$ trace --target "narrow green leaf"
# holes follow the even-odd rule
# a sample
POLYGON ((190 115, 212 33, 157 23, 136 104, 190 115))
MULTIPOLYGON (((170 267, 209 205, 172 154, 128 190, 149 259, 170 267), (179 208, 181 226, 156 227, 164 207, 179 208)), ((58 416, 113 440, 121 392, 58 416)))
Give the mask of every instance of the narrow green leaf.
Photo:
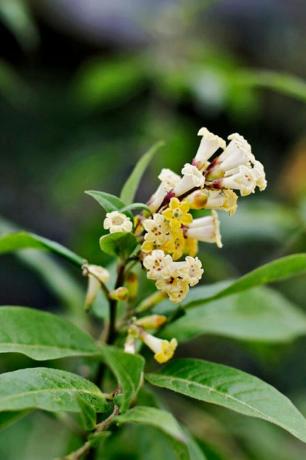
POLYGON ((24 307, 13 307, 5 306, 0 308, 0 353, 9 353, 7 352, 21 353, 35 360, 45 360, 61 358, 71 356, 87 356, 96 354, 98 350, 93 339, 88 335, 66 320, 52 314, 31 309, 24 307))
POLYGON ((101 348, 102 358, 112 371, 116 378, 121 389, 120 399, 120 407, 122 412, 126 411, 132 401, 134 401, 140 388, 143 379, 144 359, 139 355, 132 355, 114 347, 106 346, 101 348))
POLYGON ((104 209, 107 212, 117 211, 120 210, 126 206, 124 202, 116 196, 105 192, 97 191, 89 190, 91 191, 85 191, 85 193, 95 199, 104 209))
POLYGON ((187 310, 185 315, 165 328, 162 333, 164 338, 176 337, 180 342, 185 341, 204 334, 215 334, 245 340, 273 342, 284 342, 292 340, 306 333, 306 316, 281 294, 269 288, 261 287, 242 292, 228 297, 209 302, 195 309, 187 310))
POLYGON ((117 233, 112 233, 102 236, 99 241, 100 247, 102 251, 109 255, 114 256, 118 256, 124 259, 126 258, 134 251, 138 244, 136 237, 131 233, 119 232, 115 232, 117 233))
POLYGON ((115 420, 119 425, 127 423, 149 425, 157 428, 180 442, 185 443, 186 439, 185 435, 183 431, 176 420, 171 413, 163 410, 151 407, 145 406, 137 406, 131 409, 130 409, 124 414, 117 416, 115 420))
POLYGON ((0 411, 15 411, 29 409, 40 409, 52 412, 59 412, 63 411, 74 412, 80 412, 80 407, 78 401, 78 397, 82 398, 94 407, 97 412, 103 412, 109 407, 103 394, 95 384, 75 374, 65 371, 47 368, 33 368, 31 369, 24 369, 6 373, 0 375, 0 411))
POLYGON ((58 254, 69 260, 80 267, 84 263, 84 259, 62 245, 46 238, 41 237, 32 233, 21 231, 23 232, 17 232, 5 234, 0 236, 0 254, 16 251, 22 249, 32 248, 33 249, 48 250, 58 254))
POLYGON ((141 209, 148 211, 151 214, 150 208, 145 204, 143 203, 133 203, 121 209, 121 212, 132 211, 132 210, 141 209))
POLYGON ((270 385, 253 376, 239 370, 226 366, 196 359, 178 359, 170 362, 158 374, 149 374, 145 377, 151 384, 171 390, 202 401, 222 406, 245 415, 263 419, 281 427, 289 432, 302 441, 306 442, 306 420, 287 397, 283 395, 270 385))
POLYGON ((248 289, 254 287, 282 280, 299 275, 306 274, 306 254, 303 253, 286 256, 278 259, 261 266, 244 275, 224 289, 222 289, 218 292, 203 298, 189 301, 185 304, 185 308, 191 308, 202 304, 209 301, 214 300, 240 292, 248 289))
POLYGON ((87 431, 91 431, 95 428, 96 424, 96 413, 95 408, 81 397, 77 397, 77 401, 80 407, 81 416, 81 420, 84 428, 87 431))
POLYGON ((271 89, 296 98, 306 103, 306 82, 302 79, 292 75, 283 73, 252 69, 251 71, 247 70, 243 71, 243 70, 237 72, 233 74, 233 82, 242 86, 259 87, 271 89))
POLYGON ((141 179, 145 170, 155 154, 163 145, 164 147, 164 142, 159 141, 150 148, 140 159, 133 170, 122 189, 120 197, 122 201, 123 201, 128 205, 132 203, 134 199, 135 195, 141 179))

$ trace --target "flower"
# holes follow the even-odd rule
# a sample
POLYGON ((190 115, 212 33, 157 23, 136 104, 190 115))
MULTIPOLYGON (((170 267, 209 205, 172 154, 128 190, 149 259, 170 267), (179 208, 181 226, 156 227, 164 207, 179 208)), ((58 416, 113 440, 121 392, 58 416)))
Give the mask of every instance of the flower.
POLYGON ((148 202, 148 205, 151 211, 154 212, 161 206, 168 193, 175 188, 176 184, 180 181, 181 177, 172 171, 172 170, 163 168, 158 178, 159 178, 161 182, 159 186, 148 202))
POLYGON ((218 247, 222 247, 221 237, 220 230, 220 223, 216 212, 212 210, 212 214, 209 216, 196 219, 188 226, 187 231, 187 236, 198 240, 203 242, 212 243, 216 243, 218 247))
POLYGON ((195 157, 193 161, 193 165, 194 165, 200 170, 204 169, 209 165, 208 161, 213 154, 220 148, 224 149, 226 145, 225 141, 220 137, 210 132, 207 128, 204 127, 199 130, 198 135, 202 137, 198 150, 195 157))
POLYGON ((266 181, 264 168, 261 162, 260 162, 256 160, 254 162, 253 172, 256 180, 256 184, 258 187, 260 191, 266 190, 265 189, 267 185, 267 181, 266 181))
POLYGON ((188 281, 180 278, 174 278, 170 277, 165 279, 159 279, 156 283, 156 287, 160 290, 168 295, 170 301, 174 303, 180 303, 187 295, 189 291, 189 286, 188 281))
POLYGON ((170 235, 170 231, 169 224, 163 215, 157 213, 153 215, 153 218, 143 220, 143 226, 146 231, 145 239, 148 241, 154 241, 158 245, 163 245, 170 235))
POLYGON ((117 211, 113 211, 111 212, 106 214, 106 217, 103 224, 104 228, 105 229, 110 231, 110 233, 121 232, 131 232, 133 227, 133 225, 130 219, 124 214, 117 211))
POLYGON ((201 190, 197 190, 185 198, 190 204, 190 209, 217 209, 226 211, 230 214, 234 214, 237 208, 237 197, 236 193, 229 189, 205 189, 201 190))
POLYGON ((163 272, 168 265, 172 263, 172 259, 170 255, 165 255, 164 251, 160 250, 153 250, 151 254, 147 255, 143 260, 143 264, 147 271, 147 277, 150 279, 157 280, 163 276, 163 272))
POLYGON ((189 256, 187 256, 185 260, 186 260, 186 264, 188 271, 188 282, 190 286, 195 286, 200 280, 204 272, 201 261, 197 258, 199 257, 194 258, 189 256))
POLYGON ((142 318, 136 320, 135 323, 136 325, 141 327, 145 329, 156 329, 162 326, 167 321, 167 317, 164 315, 153 314, 155 315, 146 316, 142 318))
POLYGON ((169 192, 175 187, 180 180, 182 178, 177 174, 172 171, 172 170, 165 168, 164 167, 158 177, 161 182, 161 183, 166 191, 169 192))
POLYGON ((110 276, 110 274, 108 270, 101 266, 90 264, 85 264, 82 266, 83 274, 84 276, 88 276, 91 275, 95 278, 101 283, 105 283, 109 280, 110 276))
POLYGON ((177 347, 177 340, 173 338, 171 341, 161 339, 154 336, 142 330, 140 333, 140 338, 154 353, 154 358, 157 362, 161 364, 166 362, 172 358, 177 347))
POLYGON ((254 193, 257 182, 260 179, 257 179, 256 174, 252 168, 243 165, 227 172, 225 176, 217 181, 218 186, 226 188, 236 189, 240 191, 241 196, 246 196, 252 193, 254 193))
POLYGON ((196 166, 186 163, 183 168, 182 171, 183 176, 177 184, 174 189, 174 193, 176 196, 180 196, 191 190, 196 187, 203 187, 205 182, 205 178, 200 170, 196 166))
POLYGON ((124 301, 128 300, 129 296, 129 292, 127 287, 123 286, 121 286, 116 289, 110 292, 109 297, 114 300, 119 301, 124 301))
POLYGON ((169 206, 162 214, 170 223, 174 227, 180 227, 180 224, 187 225, 192 222, 192 215, 188 213, 190 207, 189 203, 185 200, 181 202, 179 199, 174 197, 170 201, 169 206))
POLYGON ((184 253, 190 256, 194 257, 198 252, 198 242, 196 239, 192 238, 185 238, 185 244, 184 253))
POLYGON ((171 238, 164 244, 163 248, 165 252, 171 254, 174 260, 176 260, 180 258, 183 254, 185 249, 185 240, 183 230, 180 228, 173 228, 172 235, 171 233, 171 238))
POLYGON ((208 169, 206 176, 207 181, 209 181, 223 177, 227 172, 236 168, 243 165, 246 166, 250 166, 250 161, 255 159, 252 153, 250 144, 240 135, 238 133, 234 133, 227 138, 230 139, 230 142, 221 155, 216 158, 208 169))

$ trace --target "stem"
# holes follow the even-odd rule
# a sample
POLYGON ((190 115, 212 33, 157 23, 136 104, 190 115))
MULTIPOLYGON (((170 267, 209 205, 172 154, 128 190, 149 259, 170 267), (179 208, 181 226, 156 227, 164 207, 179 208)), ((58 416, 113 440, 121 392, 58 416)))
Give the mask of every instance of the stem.
MULTIPOLYGON (((117 301, 112 299, 111 299, 109 303, 110 312, 109 321, 109 325, 108 336, 106 340, 107 345, 108 344, 112 344, 114 342, 116 335, 116 321, 117 305, 117 301)), ((124 276, 125 266, 123 263, 118 266, 118 270, 117 279, 115 285, 115 289, 116 289, 122 285, 124 281, 124 276)))
MULTIPOLYGON (((92 448, 92 444, 90 441, 86 441, 80 448, 64 457, 62 460, 80 460, 84 455, 88 455, 90 452, 92 448)), ((93 436, 107 430, 108 428, 112 423, 114 418, 119 414, 119 408, 115 404, 112 414, 104 420, 103 421, 96 425, 96 428, 93 434, 93 436)))

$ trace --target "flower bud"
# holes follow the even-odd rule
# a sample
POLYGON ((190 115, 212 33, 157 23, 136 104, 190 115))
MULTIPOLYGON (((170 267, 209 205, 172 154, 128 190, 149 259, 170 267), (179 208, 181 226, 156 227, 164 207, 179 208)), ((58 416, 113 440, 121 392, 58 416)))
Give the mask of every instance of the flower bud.
POLYGON ((118 288, 110 292, 109 297, 113 300, 120 301, 124 301, 128 300, 129 296, 129 292, 127 288, 122 286, 123 287, 118 287, 118 288))
POLYGON ((148 316, 138 319, 135 323, 136 325, 144 328, 145 329, 156 329, 160 327, 167 321, 167 317, 163 315, 159 315, 154 315, 148 316))

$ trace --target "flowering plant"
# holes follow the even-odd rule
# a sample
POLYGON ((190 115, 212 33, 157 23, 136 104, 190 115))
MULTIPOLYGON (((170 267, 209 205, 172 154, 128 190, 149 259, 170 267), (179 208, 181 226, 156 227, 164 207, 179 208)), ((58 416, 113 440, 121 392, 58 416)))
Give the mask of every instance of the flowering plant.
POLYGON ((155 146, 140 160, 123 188, 120 198, 104 192, 87 191, 107 211, 103 224, 105 232, 100 239, 100 249, 114 259, 108 268, 92 264, 61 245, 28 232, 12 232, 0 236, 0 253, 26 248, 46 249, 64 257, 80 267, 87 282, 84 309, 72 318, 81 328, 56 315, 22 307, 1 307, 0 353, 21 353, 34 360, 43 361, 78 356, 78 361, 64 370, 58 366, 33 367, 0 374, 0 410, 6 420, 12 422, 36 408, 58 415, 63 423, 68 421, 71 427, 77 425, 77 442, 79 446, 64 458, 74 460, 85 458, 114 458, 108 453, 109 437, 118 438, 126 424, 151 425, 171 438, 174 455, 178 458, 197 460, 205 459, 205 452, 198 446, 186 427, 182 427, 154 394, 154 387, 164 388, 200 401, 216 404, 246 415, 263 419, 280 426, 301 440, 306 442, 306 420, 288 399, 268 384, 239 370, 218 364, 191 358, 173 359, 178 343, 206 333, 216 333, 243 339, 285 341, 305 332, 301 324, 306 322, 294 309, 276 306, 271 317, 269 301, 274 297, 268 288, 253 288, 305 271, 305 254, 299 254, 278 259, 226 284, 196 286, 205 274, 205 257, 203 263, 198 256, 198 243, 209 243, 222 247, 219 212, 235 215, 239 195, 245 197, 266 187, 264 168, 255 158, 248 142, 238 133, 230 135, 227 142, 203 128, 198 132, 201 139, 199 148, 191 162, 184 165, 180 174, 164 168, 158 177, 161 184, 145 204, 132 202, 142 174, 159 146, 155 146), (252 301, 264 304, 262 309, 252 310, 252 301), (64 411, 70 414, 67 419, 61 416, 64 411))

